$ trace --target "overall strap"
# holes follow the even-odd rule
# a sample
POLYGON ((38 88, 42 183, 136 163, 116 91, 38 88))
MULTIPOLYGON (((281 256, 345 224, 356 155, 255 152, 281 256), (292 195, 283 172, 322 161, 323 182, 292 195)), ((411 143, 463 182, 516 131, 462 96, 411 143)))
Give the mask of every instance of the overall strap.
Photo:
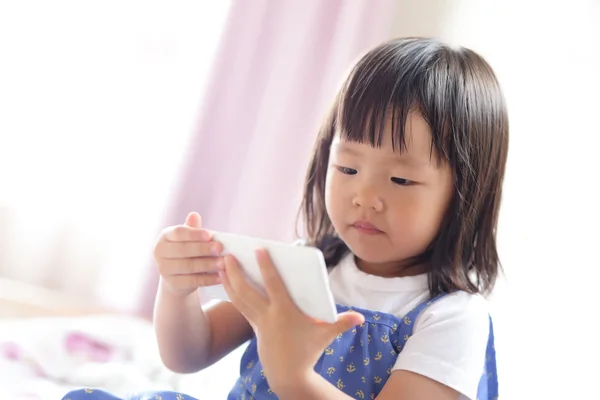
POLYGON ((484 368, 484 372, 480 380, 478 388, 478 399, 487 400, 494 400, 498 399, 499 388, 496 358, 495 344, 492 318, 490 315, 489 320, 489 332, 484 368))

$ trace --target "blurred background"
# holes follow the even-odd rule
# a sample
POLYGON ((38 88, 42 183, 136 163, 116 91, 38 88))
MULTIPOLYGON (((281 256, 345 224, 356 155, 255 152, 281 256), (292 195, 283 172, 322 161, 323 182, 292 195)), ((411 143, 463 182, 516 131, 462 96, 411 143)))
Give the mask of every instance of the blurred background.
POLYGON ((499 231, 500 252, 505 274, 491 298, 496 327, 501 399, 596 398, 600 331, 596 319, 600 260, 597 256, 600 196, 598 178, 600 63, 600 5, 599 1, 357 0, 101 1, 0 1, 0 317, 0 357, 0 398, 58 399, 66 387, 103 384, 120 392, 153 385, 174 387, 201 398, 223 398, 237 377, 239 351, 200 375, 180 377, 163 370, 156 360, 150 322, 157 277, 150 253, 161 228, 182 222, 189 211, 198 211, 209 228, 287 241, 295 239, 295 221, 306 166, 319 123, 345 73, 361 54, 384 40, 399 36, 431 35, 476 50, 492 64, 506 94, 511 124, 509 159, 499 231))

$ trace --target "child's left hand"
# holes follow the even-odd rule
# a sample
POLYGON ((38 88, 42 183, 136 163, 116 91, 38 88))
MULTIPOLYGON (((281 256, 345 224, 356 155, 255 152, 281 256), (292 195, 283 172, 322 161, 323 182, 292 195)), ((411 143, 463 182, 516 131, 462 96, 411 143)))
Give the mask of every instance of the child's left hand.
POLYGON ((266 298, 246 281, 243 271, 233 256, 225 256, 225 272, 220 273, 223 284, 231 301, 251 324, 257 336, 259 357, 266 377, 272 390, 276 393, 280 390, 291 390, 309 379, 315 365, 324 350, 338 335, 355 326, 364 322, 363 316, 355 312, 347 312, 338 315, 338 321, 334 324, 314 320, 302 312, 293 301, 271 260, 266 250, 258 250, 256 254, 260 267, 266 291, 266 298))

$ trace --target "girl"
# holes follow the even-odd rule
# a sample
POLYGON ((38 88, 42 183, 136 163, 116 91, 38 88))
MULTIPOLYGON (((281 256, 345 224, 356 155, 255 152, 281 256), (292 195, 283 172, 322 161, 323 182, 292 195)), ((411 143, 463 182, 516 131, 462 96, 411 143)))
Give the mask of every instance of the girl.
MULTIPOLYGON (((337 96, 319 134, 306 179, 302 209, 308 233, 306 244, 322 249, 329 267, 329 277, 340 314, 336 325, 312 320, 295 307, 264 250, 256 251, 266 285, 266 297, 248 286, 234 258, 219 256, 222 249, 201 226, 198 214, 190 213, 185 224, 164 230, 156 246, 155 255, 161 276, 155 310, 155 327, 162 360, 172 371, 191 372, 206 368, 246 341, 251 340, 241 362, 241 374, 228 399, 401 399, 420 400, 493 399, 498 395, 492 325, 484 296, 492 289, 498 273, 499 263, 495 238, 508 145, 508 117, 500 87, 490 66, 472 50, 450 47, 432 38, 405 38, 384 43, 366 54, 350 73, 337 96), (194 293, 199 287, 222 283, 233 301, 202 310, 194 293)), ((64 397, 72 399, 110 399, 105 392, 75 391, 64 397)), ((177 393, 160 392, 162 400, 192 398, 177 393)))

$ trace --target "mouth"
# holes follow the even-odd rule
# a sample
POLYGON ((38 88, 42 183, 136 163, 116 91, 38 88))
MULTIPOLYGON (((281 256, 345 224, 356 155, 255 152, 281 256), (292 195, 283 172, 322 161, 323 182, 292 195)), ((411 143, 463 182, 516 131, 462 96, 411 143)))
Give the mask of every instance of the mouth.
POLYGON ((383 232, 370 222, 363 220, 359 221, 355 221, 351 226, 356 230, 361 233, 369 235, 375 235, 383 233, 383 232))

